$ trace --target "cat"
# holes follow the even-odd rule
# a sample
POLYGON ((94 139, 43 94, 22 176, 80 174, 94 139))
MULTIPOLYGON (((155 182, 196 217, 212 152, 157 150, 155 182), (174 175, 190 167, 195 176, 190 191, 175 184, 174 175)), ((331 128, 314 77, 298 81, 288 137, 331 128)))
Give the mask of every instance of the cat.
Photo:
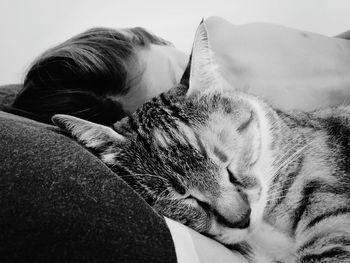
POLYGON ((287 113, 276 110, 259 98, 236 90, 222 78, 212 58, 205 23, 201 23, 196 34, 190 62, 189 80, 181 83, 175 88, 147 102, 132 115, 123 119, 112 127, 103 126, 66 115, 54 115, 53 122, 97 156, 146 200, 158 213, 176 220, 224 244, 234 251, 239 251, 248 262, 350 262, 350 148, 350 107, 343 107, 321 110, 310 113, 287 113))

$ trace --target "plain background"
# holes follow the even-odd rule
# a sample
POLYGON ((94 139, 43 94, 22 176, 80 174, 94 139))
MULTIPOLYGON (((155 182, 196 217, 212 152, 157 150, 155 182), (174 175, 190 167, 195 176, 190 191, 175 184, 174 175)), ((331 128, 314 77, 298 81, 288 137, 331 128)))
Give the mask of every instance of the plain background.
POLYGON ((24 75, 30 64, 38 55, 48 48, 63 41, 72 36, 94 26, 103 26, 117 28, 139 26, 143 26, 158 35, 173 42, 175 46, 184 51, 189 52, 195 30, 201 19, 213 15, 221 16, 234 24, 240 24, 259 21, 275 23, 331 36, 341 33, 350 29, 350 0, 216 0, 212 1, 198 0, 62 0, 0 0, 0 84, 18 83, 23 81, 24 75))

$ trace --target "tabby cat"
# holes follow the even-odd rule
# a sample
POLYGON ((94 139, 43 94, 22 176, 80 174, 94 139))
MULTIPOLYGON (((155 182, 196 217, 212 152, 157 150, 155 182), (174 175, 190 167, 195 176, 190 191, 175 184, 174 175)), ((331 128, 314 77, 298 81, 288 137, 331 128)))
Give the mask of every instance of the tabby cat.
POLYGON ((57 115, 52 118, 55 123, 97 156, 132 187, 159 213, 176 220, 224 244, 233 250, 240 252, 248 262, 350 262, 350 108, 343 107, 323 110, 311 113, 290 114, 275 110, 259 98, 235 90, 220 75, 212 60, 205 23, 201 23, 197 32, 193 48, 188 85, 182 84, 172 90, 153 99, 130 116, 115 124, 113 128, 105 127, 67 115, 57 115))

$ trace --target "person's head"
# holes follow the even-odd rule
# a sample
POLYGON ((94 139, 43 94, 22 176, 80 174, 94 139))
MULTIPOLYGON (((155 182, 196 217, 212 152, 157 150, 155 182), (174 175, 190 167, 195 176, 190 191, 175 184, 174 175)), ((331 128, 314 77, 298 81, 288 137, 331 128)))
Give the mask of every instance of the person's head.
POLYGON ((135 110, 146 101, 156 95, 171 88, 180 79, 187 62, 187 55, 175 49, 171 43, 152 34, 139 27, 134 28, 117 30, 105 28, 94 28, 80 34, 47 51, 38 58, 30 68, 26 76, 23 89, 18 95, 9 111, 15 112, 32 118, 42 122, 51 123, 51 116, 58 113, 68 114, 99 123, 109 125, 135 110))

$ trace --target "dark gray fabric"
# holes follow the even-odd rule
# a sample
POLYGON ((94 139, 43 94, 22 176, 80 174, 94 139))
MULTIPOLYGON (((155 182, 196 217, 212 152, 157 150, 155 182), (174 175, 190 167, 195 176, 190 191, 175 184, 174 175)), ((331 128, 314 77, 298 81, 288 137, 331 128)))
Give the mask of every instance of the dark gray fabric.
POLYGON ((97 158, 69 138, 59 133, 55 127, 3 112, 0 113, 0 262, 176 262, 175 251, 170 233, 163 218, 159 216, 129 187, 97 158))
POLYGON ((5 107, 10 105, 13 101, 18 92, 22 89, 22 85, 20 84, 11 84, 13 85, 8 85, 0 86, 0 109, 2 109, 5 107))

